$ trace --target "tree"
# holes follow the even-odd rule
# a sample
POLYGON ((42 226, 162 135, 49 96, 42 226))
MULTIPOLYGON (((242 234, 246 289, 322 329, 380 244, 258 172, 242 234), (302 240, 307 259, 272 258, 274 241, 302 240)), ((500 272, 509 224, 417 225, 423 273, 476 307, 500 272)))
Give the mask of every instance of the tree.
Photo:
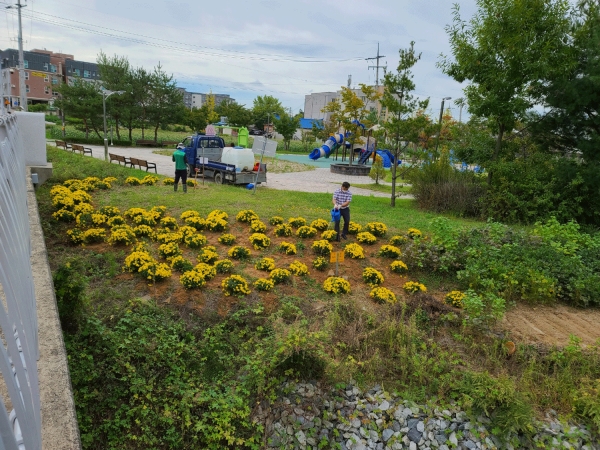
MULTIPOLYGON (((121 139, 120 132, 120 126, 121 122, 131 122, 130 118, 137 113, 137 106, 134 101, 132 93, 132 69, 127 57, 115 55, 113 57, 109 57, 101 51, 97 58, 97 62, 100 76, 104 88, 113 91, 125 91, 120 95, 113 95, 107 105, 107 115, 111 117, 115 124, 115 129, 118 141, 121 139)), ((129 140, 132 141, 132 126, 129 130, 129 140)))
POLYGON ((103 138, 98 130, 102 123, 102 97, 99 84, 94 81, 87 81, 80 78, 75 78, 69 83, 63 83, 55 89, 61 96, 54 102, 67 115, 82 120, 87 139, 89 136, 89 131, 90 127, 94 130, 99 138, 103 138))
POLYGON ((388 113, 383 125, 387 133, 388 139, 391 144, 394 161, 391 168, 392 178, 391 206, 395 207, 396 191, 396 181, 400 176, 397 169, 397 163, 410 144, 418 144, 424 136, 429 137, 431 133, 430 120, 421 112, 427 108, 429 99, 421 101, 413 96, 411 92, 416 88, 413 80, 412 67, 419 61, 421 54, 416 54, 414 48, 414 42, 411 42, 409 49, 399 49, 399 62, 395 72, 386 72, 383 81, 384 90, 381 103, 388 113))
POLYGON ((351 150, 348 164, 352 164, 354 157, 354 146, 360 139, 364 130, 370 127, 374 123, 368 120, 370 112, 367 108, 368 103, 376 100, 381 96, 376 92, 374 87, 361 84, 360 90, 365 101, 353 90, 347 87, 341 87, 341 98, 337 98, 326 105, 322 111, 331 113, 331 121, 338 124, 338 128, 343 128, 347 141, 350 145, 351 150))
POLYGON ((211 91, 206 97, 206 102, 204 102, 200 109, 206 118, 209 124, 215 123, 215 122, 219 121, 219 114, 215 110, 215 98, 211 91))
POLYGON ((272 96, 268 95, 263 96, 258 96, 253 100, 252 115, 254 125, 258 128, 262 130, 267 122, 267 120, 273 121, 275 114, 282 116, 285 111, 279 100, 272 96))
POLYGON ((196 108, 194 108, 191 110, 185 108, 182 119, 184 124, 189 127, 193 130, 197 132, 206 128, 208 121, 204 110, 196 108))
POLYGON ((378 155, 375 160, 369 173, 370 178, 374 180, 376 184, 379 184, 379 180, 385 178, 386 172, 384 166, 383 168, 382 160, 378 155))
POLYGON ((290 115, 283 113, 279 118, 274 120, 274 126, 276 131, 283 136, 284 140, 284 146, 286 151, 289 150, 289 146, 290 142, 300 125, 299 123, 299 119, 297 116, 293 117, 290 115))
POLYGON ((458 5, 454 6, 453 24, 446 27, 454 59, 443 56, 439 64, 443 71, 459 82, 469 81, 469 85, 464 90, 470 114, 488 119, 488 124, 496 138, 495 146, 488 156, 489 169, 488 184, 492 179, 492 166, 499 156, 505 134, 512 131, 517 121, 525 119, 526 113, 541 99, 541 88, 545 81, 558 72, 566 70, 565 63, 569 61, 567 40, 569 28, 567 13, 569 9, 568 0, 477 0, 478 11, 468 23, 461 19, 458 5))
POLYGON ((252 122, 252 112, 246 108, 245 105, 241 105, 233 101, 224 101, 214 109, 220 116, 224 116, 228 118, 228 123, 233 126, 240 127, 248 127, 252 122))
POLYGON ((161 124, 175 123, 182 118, 181 111, 183 104, 183 98, 182 94, 177 88, 172 75, 167 75, 163 70, 160 64, 155 67, 151 77, 151 94, 150 103, 148 109, 148 121, 154 125, 154 140, 156 141, 159 128, 161 124))

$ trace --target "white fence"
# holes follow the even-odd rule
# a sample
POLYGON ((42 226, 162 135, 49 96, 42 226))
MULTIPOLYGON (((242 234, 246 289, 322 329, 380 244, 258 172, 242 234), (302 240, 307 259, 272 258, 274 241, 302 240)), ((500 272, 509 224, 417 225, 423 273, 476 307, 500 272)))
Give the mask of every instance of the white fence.
POLYGON ((27 198, 26 172, 24 151, 15 115, 0 115, 0 284, 4 295, 0 307, 0 328, 3 339, 0 348, 0 369, 13 409, 9 416, 6 400, 0 395, 0 450, 42 450, 41 430, 40 397, 37 366, 38 346, 36 303, 30 258, 31 250, 27 198))

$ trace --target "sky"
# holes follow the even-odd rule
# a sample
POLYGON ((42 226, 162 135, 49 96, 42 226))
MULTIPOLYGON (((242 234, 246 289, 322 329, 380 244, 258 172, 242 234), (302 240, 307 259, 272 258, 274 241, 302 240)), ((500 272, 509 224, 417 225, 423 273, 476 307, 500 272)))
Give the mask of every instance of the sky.
MULTIPOLYGON (((359 83, 376 84, 376 71, 367 67, 376 63, 364 59, 376 56, 379 42, 382 65, 394 71, 398 62, 398 51, 415 41, 415 50, 423 55, 414 68, 415 93, 422 98, 430 97, 430 113, 436 117, 442 97, 462 97, 462 87, 436 67, 441 54, 451 55, 445 27, 451 22, 453 4, 459 0, 229 0, 221 2, 170 0, 20 0, 28 6, 22 9, 24 49, 42 48, 74 55, 76 60, 95 61, 99 52, 127 57, 132 65, 151 69, 160 63, 166 72, 172 74, 178 85, 193 92, 230 94, 238 103, 251 107, 254 98, 259 95, 273 95, 295 113, 304 108, 304 96, 314 92, 335 91, 346 85, 351 74, 353 87, 358 87, 359 83)), ((0 17, 0 49, 17 48, 17 10, 3 8, 5 18, 0 17)), ((461 18, 468 19, 475 13, 475 0, 460 1, 461 18)), ((458 117, 458 108, 450 101, 451 112, 458 117)), ((18 0, 0 0, 0 5, 14 4, 18 0)), ((384 76, 380 68, 379 79, 384 76)))

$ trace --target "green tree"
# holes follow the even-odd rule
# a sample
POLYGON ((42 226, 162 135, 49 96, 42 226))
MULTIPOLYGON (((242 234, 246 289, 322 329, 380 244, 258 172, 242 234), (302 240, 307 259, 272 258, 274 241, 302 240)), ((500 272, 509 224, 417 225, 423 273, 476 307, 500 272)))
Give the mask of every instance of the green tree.
POLYGON ((56 102, 57 107, 64 111, 64 114, 82 121, 87 139, 89 136, 89 132, 90 128, 94 130, 99 138, 103 138, 98 129, 102 123, 102 96, 100 93, 100 85, 94 81, 87 81, 77 77, 72 79, 69 83, 63 83, 55 89, 60 95, 56 102))
MULTIPOLYGON (((140 127, 142 132, 142 139, 145 139, 145 129, 149 126, 150 111, 152 100, 152 91, 153 83, 152 74, 142 67, 138 67, 132 71, 132 81, 131 86, 132 98, 135 108, 131 110, 129 117, 127 119, 130 131, 136 124, 140 127)), ((131 130, 130 137, 131 139, 131 130)))
POLYGON ((383 166, 382 161, 380 157, 376 157, 376 159, 372 166, 372 167, 369 173, 370 178, 374 180, 376 184, 379 184, 379 180, 385 178, 386 172, 384 167, 383 166))
POLYGON ((414 42, 411 42, 409 49, 399 49, 399 62, 395 72, 386 72, 383 81, 384 92, 381 102, 387 113, 383 126, 386 131, 395 160, 391 167, 392 177, 391 207, 395 206, 396 192, 396 182, 400 175, 397 167, 397 163, 410 144, 418 144, 422 138, 423 133, 431 135, 431 128, 429 118, 420 112, 427 108, 429 99, 421 101, 413 96, 412 91, 416 88, 413 80, 412 67, 419 61, 421 54, 416 54, 414 48, 414 42))
POLYGON ((243 105, 239 104, 234 101, 224 101, 214 109, 220 116, 224 116, 228 118, 228 123, 233 126, 240 127, 248 127, 252 122, 252 112, 243 105))
POLYGON ((540 100, 542 84, 559 71, 564 71, 569 60, 567 42, 569 27, 568 13, 569 5, 567 0, 477 0, 478 10, 468 23, 461 19, 458 5, 454 6, 453 23, 446 27, 454 59, 443 56, 439 64, 443 71, 459 82, 469 82, 464 91, 470 114, 487 118, 492 132, 496 137, 495 147, 491 150, 486 162, 490 166, 488 181, 491 185, 493 163, 500 155, 505 134, 510 133, 518 121, 524 119, 527 112, 540 100))
POLYGON ((182 120, 185 125, 189 127, 193 130, 197 132, 206 128, 208 121, 204 110, 198 108, 194 108, 191 110, 185 108, 183 112, 183 116, 182 120))
MULTIPOLYGON (((132 92, 132 68, 127 58, 128 57, 116 55, 109 57, 101 51, 97 58, 97 62, 101 80, 104 88, 113 91, 125 91, 120 95, 113 95, 107 105, 107 115, 111 117, 114 122, 117 139, 121 140, 120 131, 120 123, 134 123, 130 119, 137 114, 137 109, 132 92)), ((132 125, 129 129, 129 140, 132 140, 132 125)))
POLYGON ((365 128, 369 128, 374 123, 368 120, 371 112, 367 107, 368 103, 379 99, 380 95, 376 92, 374 87, 361 84, 360 89, 362 95, 360 96, 353 90, 347 87, 341 87, 341 96, 326 105, 322 111, 331 113, 331 121, 338 124, 338 127, 343 129, 346 134, 346 139, 349 143, 351 149, 349 159, 350 166, 354 158, 354 145, 360 141, 365 128))
POLYGON ((158 131, 159 127, 163 124, 177 123, 182 117, 183 95, 177 88, 172 75, 167 75, 163 70, 161 64, 155 67, 151 77, 151 101, 148 110, 148 114, 149 122, 153 124, 154 128, 154 140, 157 141, 158 131))
POLYGON ((269 119, 273 124, 274 114, 283 115, 285 111, 279 100, 272 96, 268 95, 258 96, 253 100, 252 115, 254 125, 258 128, 262 130, 269 119))
POLYGON ((297 116, 293 117, 289 115, 284 113, 278 118, 274 119, 274 126, 276 131, 283 136, 285 150, 288 151, 290 142, 300 125, 299 123, 299 119, 297 116))
POLYGON ((219 114, 215 110, 216 106, 215 105, 215 97, 211 91, 206 97, 206 102, 203 103, 200 109, 206 118, 207 122, 211 124, 219 121, 219 114))

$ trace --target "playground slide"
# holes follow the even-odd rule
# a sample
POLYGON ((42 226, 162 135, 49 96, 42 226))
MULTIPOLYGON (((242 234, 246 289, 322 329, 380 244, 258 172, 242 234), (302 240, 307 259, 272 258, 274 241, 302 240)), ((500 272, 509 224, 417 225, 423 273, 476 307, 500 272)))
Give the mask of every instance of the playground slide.
POLYGON ((317 160, 321 157, 329 158, 330 154, 334 150, 335 146, 340 145, 344 142, 344 136, 341 134, 336 134, 329 137, 327 141, 319 148, 316 148, 310 153, 309 158, 313 160, 317 160))

